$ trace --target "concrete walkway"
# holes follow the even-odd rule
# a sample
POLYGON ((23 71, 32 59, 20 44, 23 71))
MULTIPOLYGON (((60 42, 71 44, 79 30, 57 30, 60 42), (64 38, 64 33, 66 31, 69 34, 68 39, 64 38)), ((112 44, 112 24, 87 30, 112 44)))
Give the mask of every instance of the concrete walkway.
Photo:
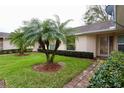
POLYGON ((89 83, 89 80, 94 73, 98 65, 98 63, 96 62, 94 63, 87 69, 73 79, 71 80, 73 81, 71 81, 67 84, 63 87, 65 88, 84 88, 88 87, 89 83))

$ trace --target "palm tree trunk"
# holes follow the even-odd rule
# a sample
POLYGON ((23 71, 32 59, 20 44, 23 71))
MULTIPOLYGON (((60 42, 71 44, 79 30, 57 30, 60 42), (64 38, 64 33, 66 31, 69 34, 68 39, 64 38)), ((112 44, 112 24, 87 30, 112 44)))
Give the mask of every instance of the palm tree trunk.
POLYGON ((50 59, 50 63, 53 63, 57 49, 59 48, 61 42, 59 41, 61 40, 56 40, 55 48, 52 54, 50 59))
POLYGON ((46 50, 47 62, 49 65, 51 63, 50 59, 49 46, 49 41, 47 41, 49 40, 45 41, 46 46, 46 50))
POLYGON ((23 49, 20 49, 20 55, 24 55, 24 53, 23 49))
POLYGON ((54 60, 56 52, 59 47, 60 43, 61 43, 60 40, 56 40, 55 48, 50 57, 49 48, 49 41, 45 41, 44 43, 41 39, 39 39, 39 43, 42 48, 45 52, 46 57, 47 61, 48 64, 52 64, 54 60), (47 50, 45 47, 46 44, 47 50))
POLYGON ((51 57, 49 61, 51 61, 48 63, 53 63, 54 61, 55 56, 55 52, 54 52, 51 57))
POLYGON ((50 59, 50 56, 47 52, 46 55, 47 63, 51 62, 49 61, 50 59))
MULTIPOLYGON (((39 42, 40 46, 45 52, 47 63, 49 62, 50 56, 48 52, 45 47, 46 42, 43 42, 41 37, 38 42, 39 42)), ((47 41, 47 50, 49 45, 47 41)))

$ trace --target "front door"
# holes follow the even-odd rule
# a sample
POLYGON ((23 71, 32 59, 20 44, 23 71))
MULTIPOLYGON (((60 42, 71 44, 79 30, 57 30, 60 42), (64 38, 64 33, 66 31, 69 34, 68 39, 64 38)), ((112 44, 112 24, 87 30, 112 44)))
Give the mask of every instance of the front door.
POLYGON ((100 47, 99 52, 100 56, 108 56, 113 50, 113 39, 114 41, 113 36, 102 36, 100 37, 99 38, 99 42, 100 40, 99 45, 100 47))
POLYGON ((100 56, 108 56, 108 37, 106 36, 102 36, 98 39, 100 39, 100 56))

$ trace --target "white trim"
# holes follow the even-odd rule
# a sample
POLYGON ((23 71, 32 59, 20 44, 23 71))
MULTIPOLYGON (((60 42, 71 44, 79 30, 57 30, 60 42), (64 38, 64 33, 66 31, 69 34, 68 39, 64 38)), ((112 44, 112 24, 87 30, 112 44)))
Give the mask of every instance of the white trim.
POLYGON ((109 39, 110 36, 107 35, 108 47, 108 56, 110 53, 109 54, 110 49, 110 39, 109 41, 110 37, 109 39))
POLYGON ((118 43, 118 45, 124 45, 124 43, 118 43))

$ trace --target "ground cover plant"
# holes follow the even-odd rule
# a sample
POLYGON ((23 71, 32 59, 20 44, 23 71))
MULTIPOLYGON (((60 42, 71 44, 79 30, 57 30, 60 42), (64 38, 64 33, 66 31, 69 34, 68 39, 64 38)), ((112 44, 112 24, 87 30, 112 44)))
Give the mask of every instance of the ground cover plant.
POLYGON ((119 88, 124 87, 124 53, 120 52, 113 52, 110 56, 105 63, 104 62, 96 72, 95 74, 92 78, 90 82, 90 83, 89 87, 94 88, 119 88))

